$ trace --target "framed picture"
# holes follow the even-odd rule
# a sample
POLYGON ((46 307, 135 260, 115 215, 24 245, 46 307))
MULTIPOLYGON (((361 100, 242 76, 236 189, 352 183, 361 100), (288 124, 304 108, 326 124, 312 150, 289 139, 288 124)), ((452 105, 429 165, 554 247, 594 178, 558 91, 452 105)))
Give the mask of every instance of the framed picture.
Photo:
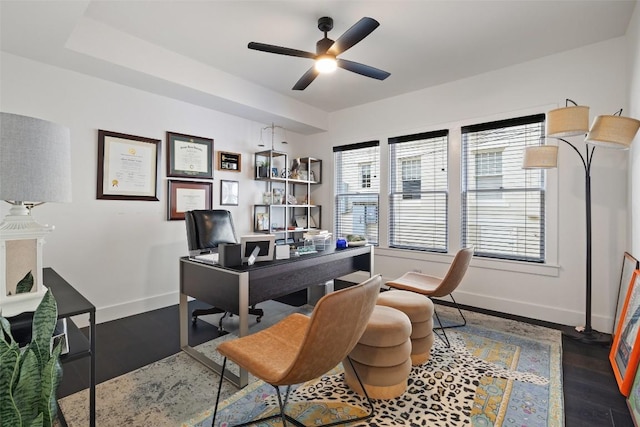
POLYGON ((630 393, 627 399, 627 404, 631 416, 635 426, 640 425, 640 375, 636 375, 630 391, 630 393))
POLYGON ((620 282, 615 316, 614 319, 614 325, 612 333, 615 337, 617 327, 624 302, 631 279, 634 271, 640 268, 640 262, 627 252, 624 252, 620 282))
POLYGON ((172 132, 167 132, 167 177, 174 177, 213 179, 213 139, 193 136, 172 132))
POLYGON ((192 210, 212 209, 212 182, 206 182, 168 180, 168 198, 167 208, 168 220, 184 220, 184 212, 192 210))
POLYGON ((640 270, 635 270, 631 278, 618 325, 609 356, 618 385, 621 392, 624 396, 629 396, 631 387, 638 365, 640 358, 640 345, 639 341, 640 323, 640 270))
POLYGON ((239 197, 239 182, 237 181, 221 180, 221 185, 220 196, 221 200, 220 205, 228 205, 237 206, 239 197))
POLYGON ((241 172, 241 154, 237 153, 223 152, 219 150, 218 158, 219 160, 218 165, 218 169, 228 171, 241 172))
POLYGON ((158 201, 157 192, 157 178, 159 174, 160 146, 160 140, 112 132, 99 129, 98 138, 97 199, 158 201))

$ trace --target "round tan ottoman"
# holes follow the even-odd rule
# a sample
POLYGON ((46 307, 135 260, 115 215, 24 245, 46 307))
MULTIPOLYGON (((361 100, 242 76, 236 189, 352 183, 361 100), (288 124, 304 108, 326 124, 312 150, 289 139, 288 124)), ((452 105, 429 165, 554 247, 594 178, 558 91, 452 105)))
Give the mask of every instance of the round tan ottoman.
POLYGON ((434 308, 433 303, 428 297, 413 292, 400 290, 391 290, 381 293, 378 298, 377 304, 383 306, 391 307, 401 311, 408 316, 412 324, 411 343, 412 344, 411 357, 412 365, 419 365, 428 361, 430 356, 430 350, 433 344, 435 337, 433 331, 433 318, 434 308))
MULTIPOLYGON (((400 311, 392 308, 376 305, 364 333, 355 347, 349 355, 369 397, 375 399, 389 399, 397 397, 403 394, 407 387, 408 378, 411 370, 411 344, 410 340, 411 328, 411 323, 408 317, 400 311)), ((348 360, 344 359, 343 363, 346 383, 351 389, 362 395, 364 394, 348 360)))

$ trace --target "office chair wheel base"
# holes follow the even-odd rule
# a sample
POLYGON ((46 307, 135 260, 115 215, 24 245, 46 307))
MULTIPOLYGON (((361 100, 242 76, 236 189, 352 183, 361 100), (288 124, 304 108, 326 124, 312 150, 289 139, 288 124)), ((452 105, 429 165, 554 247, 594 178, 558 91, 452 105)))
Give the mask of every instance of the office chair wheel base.
POLYGON ((194 325, 194 327, 197 323, 197 317, 192 317, 192 325, 194 325))
POLYGON ((256 319, 256 322, 259 323, 261 322, 262 316, 258 316, 256 319))

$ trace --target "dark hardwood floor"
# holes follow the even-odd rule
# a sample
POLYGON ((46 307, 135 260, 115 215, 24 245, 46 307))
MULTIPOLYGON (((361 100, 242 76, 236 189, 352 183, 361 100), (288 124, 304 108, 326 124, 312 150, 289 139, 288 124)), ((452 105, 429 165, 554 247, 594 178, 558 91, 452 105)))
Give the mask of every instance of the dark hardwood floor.
MULTIPOLYGON (((563 377, 565 420, 566 427, 634 427, 625 400, 619 392, 608 358, 609 347, 585 344, 563 337, 563 377)), ((179 352, 178 309, 177 305, 97 325, 96 349, 97 383, 126 373, 173 354, 179 352)), ((63 397, 88 387, 89 363, 87 358, 64 364, 64 376, 59 391, 59 397, 63 397)), ((220 336, 216 327, 199 320, 197 326, 191 329, 191 344, 196 345, 220 336)), ((561 325, 467 307, 463 308, 522 321, 561 330, 561 325)), ((294 305, 303 303, 305 294, 298 294, 284 301, 294 305)), ((191 301, 190 308, 206 307, 196 301, 191 301)))

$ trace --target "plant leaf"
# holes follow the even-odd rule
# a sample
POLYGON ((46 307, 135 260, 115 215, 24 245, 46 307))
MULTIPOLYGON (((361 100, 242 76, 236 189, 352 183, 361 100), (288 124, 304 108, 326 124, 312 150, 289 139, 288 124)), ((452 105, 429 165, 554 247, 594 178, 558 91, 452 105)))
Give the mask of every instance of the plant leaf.
POLYGON ((56 391, 61 380, 62 376, 62 367, 59 358, 62 349, 60 341, 53 350, 52 356, 47 362, 42 372, 42 393, 40 401, 41 405, 40 410, 43 415, 43 424, 48 426, 53 424, 58 412, 58 405, 56 395, 56 391))
POLYGON ((21 426, 21 420, 20 413, 12 395, 11 391, 18 375, 19 367, 19 361, 20 351, 17 344, 9 346, 5 351, 0 352, 0 425, 5 426, 21 426))
POLYGON ((34 284, 34 278, 31 271, 29 271, 25 276, 25 277, 18 282, 16 289, 16 294, 26 293, 31 292, 32 289, 34 284))
POLYGON ((39 366, 39 370, 43 369, 44 365, 50 356, 50 344, 57 320, 57 304, 50 290, 48 290, 39 305, 34 314, 32 328, 32 341, 30 347, 35 347, 36 355, 38 359, 39 366))
POLYGON ((22 416, 23 424, 29 425, 39 412, 39 402, 41 394, 41 383, 39 363, 34 350, 30 345, 22 356, 22 362, 20 366, 19 379, 13 391, 13 395, 16 405, 22 416))

